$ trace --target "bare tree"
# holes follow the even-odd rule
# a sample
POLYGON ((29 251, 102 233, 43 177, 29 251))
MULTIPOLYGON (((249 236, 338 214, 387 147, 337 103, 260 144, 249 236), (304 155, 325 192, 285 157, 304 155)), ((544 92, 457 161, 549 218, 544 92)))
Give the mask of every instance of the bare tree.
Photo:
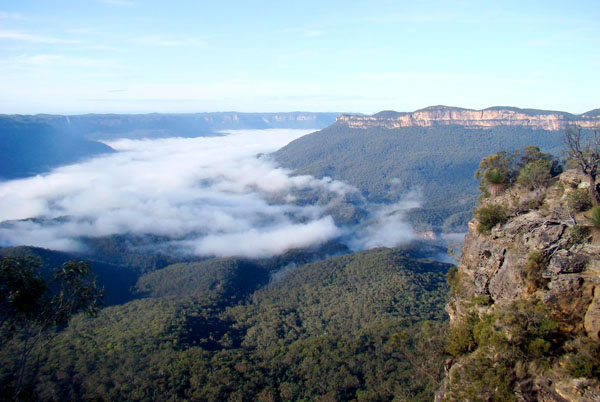
POLYGON ((589 191, 590 197, 594 206, 600 205, 600 198, 598 190, 596 186, 596 178, 600 172, 600 132, 596 128, 590 136, 583 135, 581 127, 575 126, 568 126, 565 131, 565 143, 568 148, 568 157, 587 177, 589 181, 589 191))

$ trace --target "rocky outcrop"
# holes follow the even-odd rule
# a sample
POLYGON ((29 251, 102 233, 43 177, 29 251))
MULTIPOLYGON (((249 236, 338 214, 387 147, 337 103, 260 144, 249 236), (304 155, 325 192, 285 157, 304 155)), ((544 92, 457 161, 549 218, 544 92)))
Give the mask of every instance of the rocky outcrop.
POLYGON ((585 128, 594 128, 600 126, 600 116, 590 112, 578 116, 563 112, 523 109, 508 107, 494 107, 481 110, 475 110, 441 106, 434 106, 410 113, 382 112, 372 116, 343 115, 337 118, 336 122, 352 128, 359 128, 364 129, 374 127, 383 127, 389 129, 395 129, 405 127, 424 127, 454 125, 463 126, 469 128, 489 128, 499 126, 517 126, 554 131, 563 130, 567 125, 572 124, 585 128))
MULTIPOLYGON (((495 227, 488 233, 480 233, 477 219, 471 221, 462 251, 462 257, 453 278, 453 297, 447 306, 452 328, 464 327, 466 322, 491 322, 488 331, 503 339, 497 345, 510 345, 515 336, 533 340, 510 327, 520 325, 513 317, 529 317, 514 313, 516 307, 545 312, 548 316, 544 325, 556 325, 554 344, 559 349, 547 352, 551 357, 523 358, 537 341, 539 345, 547 343, 539 333, 541 328, 533 329, 540 338, 528 345, 522 357, 513 357, 506 367, 513 371, 513 377, 508 383, 519 401, 600 401, 600 383, 597 378, 576 378, 577 369, 569 371, 568 366, 577 359, 585 359, 583 346, 593 349, 600 340, 600 246, 592 243, 591 227, 586 227, 588 220, 585 212, 570 211, 568 204, 569 194, 586 184, 586 178, 574 171, 567 171, 560 176, 555 184, 540 195, 515 186, 502 195, 484 200, 482 204, 502 206, 510 216, 506 222, 495 227)), ((458 389, 472 386, 464 383, 470 366, 483 361, 493 364, 503 358, 496 344, 482 342, 486 345, 469 345, 450 362, 445 382, 435 400, 458 400, 466 398, 458 389)), ((484 324, 475 324, 474 337, 482 337, 484 324)))

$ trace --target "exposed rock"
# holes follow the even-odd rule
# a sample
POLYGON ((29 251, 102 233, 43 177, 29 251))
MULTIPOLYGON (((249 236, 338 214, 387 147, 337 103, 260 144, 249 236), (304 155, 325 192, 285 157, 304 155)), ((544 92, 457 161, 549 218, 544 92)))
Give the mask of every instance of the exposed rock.
POLYGON ((547 269, 543 272, 543 276, 547 278, 556 278, 558 274, 575 273, 579 273, 584 271, 587 260, 582 254, 572 254, 569 250, 561 249, 554 253, 548 265, 547 269))
POLYGON ((516 108, 508 108, 496 107, 479 110, 474 110, 440 106, 435 106, 409 113, 390 112, 369 116, 343 115, 337 118, 337 122, 353 128, 384 127, 390 129, 418 126, 423 127, 451 125, 458 125, 473 128, 487 128, 499 126, 520 126, 553 131, 562 130, 569 124, 575 124, 585 128, 596 128, 600 123, 598 116, 574 115, 562 112, 524 110, 516 108))
POLYGON ((592 339, 596 341, 600 341, 600 289, 597 285, 593 289, 593 299, 588 308, 585 315, 584 319, 584 323, 585 329, 587 333, 592 339))
MULTIPOLYGON (((540 195, 539 208, 530 210, 521 208, 522 201, 532 197, 526 190, 515 187, 507 189, 505 193, 483 201, 505 207, 510 216, 507 222, 493 228, 489 234, 478 233, 476 219, 470 222, 453 287, 453 297, 447 306, 452 327, 474 314, 479 317, 502 317, 517 302, 532 306, 545 306, 551 319, 555 320, 564 337, 600 342, 600 247, 590 243, 588 239, 573 238, 575 221, 567 209, 566 198, 570 191, 579 187, 587 178, 573 170, 568 170, 558 178, 559 184, 540 195)), ((548 367, 537 366, 524 360, 515 366, 514 395, 524 401, 600 401, 600 382, 596 379, 579 379, 570 377, 563 366, 564 361, 555 357, 548 367)), ((456 395, 462 395, 460 378, 465 375, 466 368, 476 355, 493 361, 499 356, 486 354, 487 350, 469 348, 468 352, 455 358, 447 373, 444 385, 436 396, 436 400, 456 400, 456 395)), ((509 343, 512 338, 510 325, 494 322, 495 331, 505 331, 509 343)), ((585 219, 579 219, 579 224, 585 226, 585 219)))

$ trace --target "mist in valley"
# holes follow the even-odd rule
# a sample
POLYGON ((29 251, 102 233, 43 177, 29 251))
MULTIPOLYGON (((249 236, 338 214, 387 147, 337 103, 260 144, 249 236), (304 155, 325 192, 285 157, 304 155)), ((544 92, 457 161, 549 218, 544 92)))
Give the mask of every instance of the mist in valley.
POLYGON ((161 240, 151 245, 153 249, 182 255, 264 257, 280 254, 290 249, 317 246, 332 239, 343 242, 354 251, 381 246, 396 246, 414 240, 415 236, 411 227, 404 219, 404 212, 420 205, 418 193, 409 193, 399 203, 391 205, 369 205, 354 187, 327 177, 321 179, 306 175, 296 175, 278 166, 268 154, 312 131, 292 129, 232 130, 216 137, 149 139, 118 139, 106 143, 118 152, 55 169, 43 175, 0 183, 0 242, 2 246, 27 245, 66 251, 86 252, 82 239, 118 235, 152 235, 161 240), (348 206, 358 211, 354 218, 343 220, 335 215, 348 206))

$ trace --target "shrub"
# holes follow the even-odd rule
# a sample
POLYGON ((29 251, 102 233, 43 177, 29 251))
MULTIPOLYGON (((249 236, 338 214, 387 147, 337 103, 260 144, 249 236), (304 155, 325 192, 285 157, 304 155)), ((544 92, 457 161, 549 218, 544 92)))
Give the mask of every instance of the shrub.
POLYGON ((476 296, 472 298, 472 302, 476 305, 481 306, 488 306, 492 304, 493 304, 494 300, 488 295, 479 295, 481 296, 476 296))
POLYGON ((487 171, 484 175, 485 180, 489 183, 492 184, 503 184, 505 181, 505 175, 502 174, 498 169, 494 168, 494 169, 487 171))
POLYGON ((596 206, 592 208, 590 216, 590 221, 595 228, 600 228, 600 206, 596 206))
POLYGON ((569 374, 576 378, 586 377, 587 378, 596 378, 600 377, 600 345, 587 339, 580 338, 567 344, 567 349, 571 352, 566 355, 566 361, 565 368, 569 374))
POLYGON ((528 260, 524 268, 523 272, 524 276, 527 286, 529 292, 532 293, 536 290, 546 285, 547 281, 546 279, 542 277, 542 273, 546 266, 546 261, 544 257, 539 251, 534 251, 529 254, 528 260))
POLYGON ((502 224, 506 222, 508 218, 508 214, 506 209, 499 205, 492 204, 490 205, 485 205, 481 206, 476 210, 475 215, 479 222, 477 229, 479 233, 489 233, 493 227, 499 224, 502 224))
POLYGON ((451 294, 453 294, 456 289, 457 284, 458 280, 458 270, 456 266, 452 266, 447 272, 446 277, 446 281, 448 285, 449 285, 451 290, 451 294))
POLYGON ((537 160, 526 164, 521 170, 520 170, 517 181, 520 185, 530 190, 540 190, 548 187, 552 180, 551 170, 552 166, 550 162, 545 160, 537 160))
POLYGON ((590 234, 588 227, 577 225, 573 225, 570 229, 570 233, 568 247, 570 247, 576 244, 583 244, 586 240, 590 234))
POLYGON ((578 212, 586 211, 592 207, 592 202, 591 198, 587 189, 582 188, 580 189, 576 189, 570 192, 567 196, 567 203, 568 207, 571 211, 578 212))
POLYGON ((451 326, 445 349, 450 354, 453 356, 458 356, 472 351, 477 346, 473 334, 473 329, 479 319, 475 314, 471 314, 451 326))

